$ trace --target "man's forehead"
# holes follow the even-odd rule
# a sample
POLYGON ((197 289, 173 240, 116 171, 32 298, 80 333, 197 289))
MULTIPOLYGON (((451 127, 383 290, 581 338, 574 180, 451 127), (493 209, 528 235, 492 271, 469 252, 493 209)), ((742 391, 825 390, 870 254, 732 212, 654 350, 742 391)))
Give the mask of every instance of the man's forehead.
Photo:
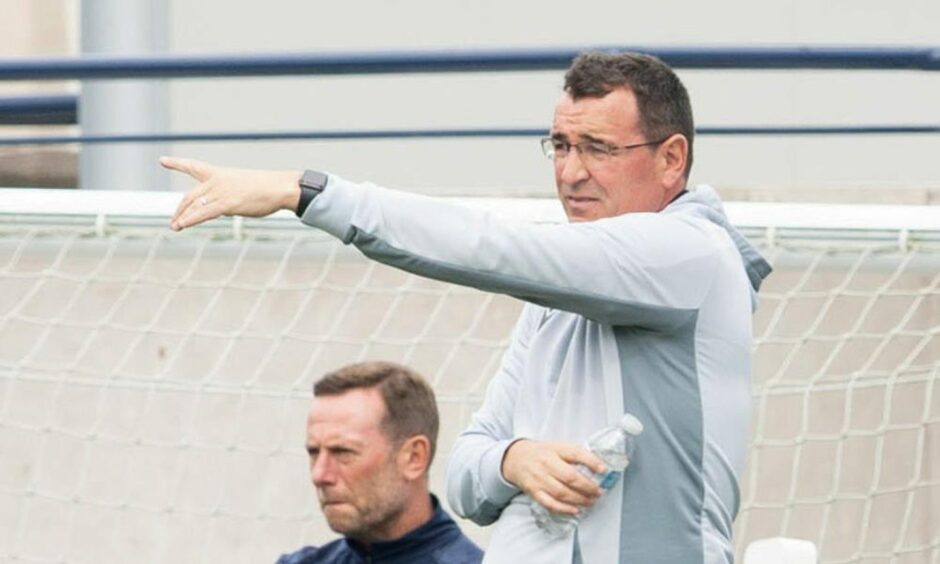
POLYGON ((621 134, 638 128, 638 116, 635 97, 631 91, 625 88, 618 88, 602 97, 582 97, 574 100, 568 92, 563 92, 555 107, 552 130, 553 134, 572 135, 583 135, 587 134, 600 135, 621 134))
POLYGON ((309 409, 307 418, 308 426, 318 424, 341 426, 362 431, 374 428, 379 429, 386 413, 383 399, 380 392, 374 388, 357 388, 342 393, 314 397, 309 409))

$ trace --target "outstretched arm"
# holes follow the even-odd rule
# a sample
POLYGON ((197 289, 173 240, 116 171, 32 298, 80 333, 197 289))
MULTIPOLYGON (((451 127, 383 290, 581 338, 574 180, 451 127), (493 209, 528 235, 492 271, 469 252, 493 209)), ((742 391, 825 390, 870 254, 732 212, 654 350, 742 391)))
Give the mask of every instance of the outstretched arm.
MULTIPOLYGON (((670 331, 688 322, 711 289, 710 282, 716 268, 716 249, 730 241, 702 245, 702 239, 715 239, 714 226, 677 214, 627 214, 597 221, 571 224, 540 224, 499 220, 491 214, 420 195, 386 189, 367 183, 352 183, 332 174, 325 189, 306 209, 301 220, 355 246, 368 257, 418 275, 513 296, 543 306, 573 312, 601 323, 670 331)), ((258 171, 220 167, 182 159, 165 159, 164 166, 190 174, 200 183, 184 197, 170 224, 177 230, 223 215, 263 216, 282 209, 297 209, 300 196, 298 171, 258 171)))

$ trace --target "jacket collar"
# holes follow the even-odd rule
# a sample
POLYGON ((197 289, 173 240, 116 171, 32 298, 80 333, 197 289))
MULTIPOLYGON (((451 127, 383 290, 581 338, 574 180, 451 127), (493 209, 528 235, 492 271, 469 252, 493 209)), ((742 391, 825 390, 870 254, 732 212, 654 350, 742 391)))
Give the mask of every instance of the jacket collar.
POLYGON ((389 541, 377 541, 366 545, 347 536, 344 541, 349 549, 364 559, 369 558, 384 562, 411 562, 423 555, 432 552, 441 546, 453 541, 455 537, 461 534, 457 525, 443 510, 438 499, 434 495, 430 494, 433 510, 431 518, 425 523, 402 537, 389 541))

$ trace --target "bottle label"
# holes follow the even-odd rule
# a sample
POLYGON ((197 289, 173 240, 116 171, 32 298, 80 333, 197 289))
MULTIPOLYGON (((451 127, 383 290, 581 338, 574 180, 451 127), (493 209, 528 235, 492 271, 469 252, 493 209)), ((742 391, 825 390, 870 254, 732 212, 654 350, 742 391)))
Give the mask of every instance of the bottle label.
POLYGON ((609 471, 600 477, 598 484, 603 490, 608 490, 614 487, 620 477, 621 472, 613 471, 609 471))

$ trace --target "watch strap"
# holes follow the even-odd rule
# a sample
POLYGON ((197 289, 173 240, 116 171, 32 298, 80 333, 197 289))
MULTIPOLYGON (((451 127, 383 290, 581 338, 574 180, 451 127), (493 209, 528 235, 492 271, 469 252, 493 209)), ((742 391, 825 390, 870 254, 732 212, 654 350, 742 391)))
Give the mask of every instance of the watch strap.
POLYGON ((324 190, 328 180, 328 176, 324 173, 317 171, 305 170, 299 181, 300 192, 300 196, 297 208, 295 213, 298 217, 302 217, 312 201, 324 190))

